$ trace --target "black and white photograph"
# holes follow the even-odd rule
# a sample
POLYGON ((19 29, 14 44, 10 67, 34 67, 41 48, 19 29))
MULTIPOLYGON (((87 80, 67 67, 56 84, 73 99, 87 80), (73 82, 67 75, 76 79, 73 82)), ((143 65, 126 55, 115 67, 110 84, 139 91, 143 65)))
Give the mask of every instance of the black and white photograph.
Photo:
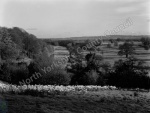
POLYGON ((0 0, 0 113, 150 113, 150 0, 0 0))

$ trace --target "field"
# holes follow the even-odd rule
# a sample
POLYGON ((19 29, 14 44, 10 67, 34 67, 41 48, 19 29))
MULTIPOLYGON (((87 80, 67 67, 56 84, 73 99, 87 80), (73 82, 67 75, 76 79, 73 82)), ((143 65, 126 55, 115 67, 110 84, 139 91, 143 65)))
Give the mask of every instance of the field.
POLYGON ((18 86, 6 84, 2 82, 0 84, 0 113, 54 113, 149 113, 150 111, 150 92, 149 90, 139 89, 119 89, 113 86, 102 86, 104 87, 98 86, 69 86, 41 85, 30 85, 18 86))
MULTIPOLYGON (((100 51, 95 54, 100 55, 103 57, 103 58, 104 63, 105 61, 110 63, 112 66, 114 63, 114 62, 120 59, 124 59, 126 57, 124 56, 119 56, 118 53, 119 49, 118 51, 118 47, 111 45, 113 46, 109 48, 108 46, 107 48, 107 44, 109 43, 108 41, 104 42, 105 43, 100 46, 100 47, 103 52, 103 55, 101 51, 100 51)), ((140 45, 140 42, 134 42, 135 46, 135 52, 136 52, 134 56, 137 58, 142 60, 148 63, 149 66, 150 64, 150 50, 146 50, 143 48, 138 46, 139 43, 140 45)), ((68 50, 66 48, 65 50, 63 46, 62 48, 60 47, 56 49, 55 50, 55 54, 54 52, 55 58, 60 58, 66 56, 70 55, 69 54, 68 50)), ((87 51, 85 51, 82 53, 86 55, 86 54, 90 52, 87 51)), ((121 45, 119 44, 123 44, 123 42, 119 42, 118 44, 121 45)))
MULTIPOLYGON (((102 49, 104 52, 102 56, 103 56, 104 60, 110 62, 112 64, 119 59, 123 59, 126 57, 124 56, 119 56, 118 53, 119 49, 118 51, 118 47, 114 47, 108 48, 106 45, 102 47, 102 49)), ((144 48, 139 47, 136 45, 135 46, 135 52, 136 52, 134 56, 137 58, 142 60, 145 61, 150 64, 150 50, 144 50, 144 48)), ((136 42, 134 43, 136 44, 136 42)))
POLYGON ((136 92, 132 91, 114 90, 101 90, 103 91, 93 92, 88 92, 84 94, 57 95, 53 96, 37 97, 26 95, 0 94, 0 100, 6 101, 7 105, 8 113, 149 113, 150 111, 150 92, 136 92))

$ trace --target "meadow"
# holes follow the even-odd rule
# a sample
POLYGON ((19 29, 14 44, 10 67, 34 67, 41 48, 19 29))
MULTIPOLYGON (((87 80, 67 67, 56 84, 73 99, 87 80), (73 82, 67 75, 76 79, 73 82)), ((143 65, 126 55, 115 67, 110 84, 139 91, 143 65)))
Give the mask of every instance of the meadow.
MULTIPOLYGON (((114 62, 120 59, 125 59, 125 56, 119 56, 118 53, 119 49, 118 51, 119 46, 114 46, 112 43, 111 47, 107 47, 107 44, 110 42, 108 41, 104 41, 104 42, 100 47, 100 48, 102 51, 97 51, 96 53, 97 55, 101 55, 103 57, 103 61, 106 62, 110 63, 112 66, 114 63, 114 62), (103 53, 101 52, 103 51, 103 53)), ((147 62, 148 65, 150 65, 150 50, 146 50, 142 47, 138 46, 140 45, 140 42, 134 41, 135 51, 134 57, 136 57, 136 58, 144 61, 147 62)), ((56 50, 55 48, 54 55, 56 59, 59 59, 65 56, 69 56, 69 52, 66 48, 65 50, 64 47, 59 46, 59 48, 58 46, 56 50)), ((89 51, 84 51, 83 54, 85 55, 89 53, 89 51)), ((122 43, 125 41, 122 41, 118 42, 118 45, 124 44, 122 43)))
MULTIPOLYGON (((35 95, 40 93, 40 90, 36 91, 39 86, 28 86, 27 90, 28 89, 30 89, 28 93, 24 90, 19 91, 14 93, 12 91, 10 92, 0 93, 0 102, 4 104, 2 105, 4 106, 0 105, 1 109, 3 112, 2 113, 14 113, 149 113, 150 111, 150 92, 148 91, 143 90, 141 91, 137 89, 132 90, 122 89, 116 89, 118 88, 112 86, 110 87, 106 86, 102 87, 98 86, 42 86, 46 88, 53 89, 56 91, 55 94, 50 93, 48 94, 43 93, 43 95, 35 95), (75 89, 73 94, 71 90, 67 93, 61 93, 65 90, 63 89, 75 89), (31 91, 31 88, 35 90, 31 91), (85 89, 89 89, 87 90, 85 92, 85 89), (35 91, 37 92, 32 92, 35 91), (20 93, 23 92, 25 93, 20 93)), ((10 90, 16 88, 11 86, 10 90)))

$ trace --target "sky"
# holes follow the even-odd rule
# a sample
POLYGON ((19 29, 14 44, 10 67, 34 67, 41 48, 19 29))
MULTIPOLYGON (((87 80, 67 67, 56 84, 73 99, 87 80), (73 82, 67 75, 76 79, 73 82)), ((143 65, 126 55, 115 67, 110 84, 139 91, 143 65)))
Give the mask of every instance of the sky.
POLYGON ((149 35, 150 33, 149 24, 150 26, 150 10, 149 8, 150 4, 149 0, 0 0, 0 27, 18 27, 22 28, 28 32, 33 34, 39 38, 64 38, 69 37, 92 36, 97 36, 104 35, 104 32, 108 30, 112 30, 123 23, 124 23, 129 17, 133 24, 130 26, 116 33, 116 35, 149 35))

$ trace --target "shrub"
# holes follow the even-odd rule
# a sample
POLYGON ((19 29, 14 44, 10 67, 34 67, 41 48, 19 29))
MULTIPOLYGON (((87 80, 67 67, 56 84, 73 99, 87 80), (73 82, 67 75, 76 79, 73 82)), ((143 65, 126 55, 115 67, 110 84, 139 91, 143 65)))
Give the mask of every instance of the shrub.
POLYGON ((97 83, 97 79, 98 81, 99 76, 97 72, 93 70, 90 71, 85 73, 85 76, 84 74, 82 78, 81 76, 81 81, 82 85, 96 85, 97 83))
POLYGON ((124 61, 120 60, 119 61, 115 63, 114 68, 115 68, 114 71, 110 72, 109 74, 108 81, 108 85, 113 85, 117 87, 126 88, 143 88, 147 89, 150 88, 150 78, 148 75, 147 77, 148 71, 148 67, 141 61, 137 60, 133 58, 131 58, 124 61))
POLYGON ((71 81, 71 77, 70 76, 65 70, 61 69, 56 69, 51 72, 46 74, 47 75, 42 76, 40 83, 42 84, 57 85, 69 85, 70 81, 71 81))
POLYGON ((2 67, 2 71, 3 70, 0 75, 0 79, 9 83, 14 84, 19 84, 19 80, 20 82, 23 78, 24 79, 28 78, 28 73, 29 75, 27 67, 24 65, 18 65, 20 66, 16 65, 7 63, 4 63, 2 67))
POLYGON ((20 82, 21 80, 29 78, 29 76, 28 69, 25 67, 14 67, 14 70, 12 67, 10 72, 11 82, 13 84, 19 84, 19 80, 20 82))

